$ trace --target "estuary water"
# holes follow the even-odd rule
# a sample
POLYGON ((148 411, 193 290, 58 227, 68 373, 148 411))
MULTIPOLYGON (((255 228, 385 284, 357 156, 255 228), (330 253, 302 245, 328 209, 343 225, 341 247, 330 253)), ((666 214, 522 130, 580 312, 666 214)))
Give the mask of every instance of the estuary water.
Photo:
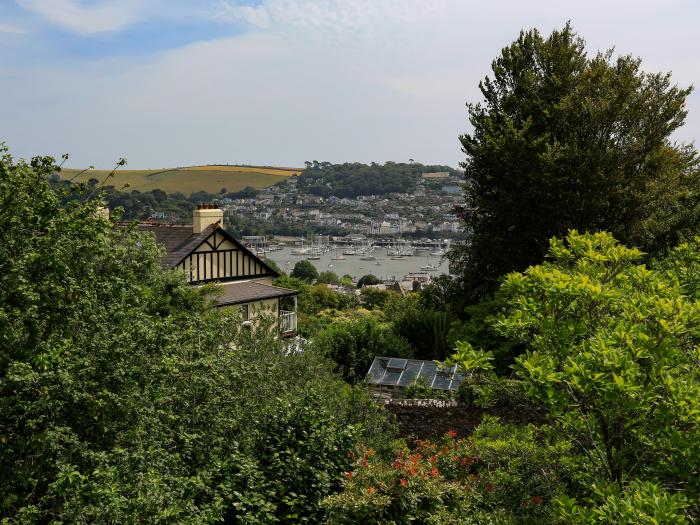
MULTIPOLYGON (((387 248, 377 247, 372 254, 377 260, 361 260, 359 255, 342 255, 343 248, 332 250, 320 256, 319 260, 308 260, 320 271, 332 271, 340 277, 347 274, 357 279, 367 274, 372 274, 381 279, 395 279, 399 280, 408 274, 418 272, 436 276, 445 273, 449 273, 447 261, 438 256, 430 255, 428 251, 411 256, 407 256, 399 260, 391 258, 387 252, 387 248), (429 264, 436 266, 438 270, 426 272, 420 268, 429 264), (336 257, 345 257, 345 260, 337 260, 336 257)), ((290 273, 297 261, 309 259, 303 255, 295 255, 291 253, 294 248, 286 247, 278 251, 270 251, 264 255, 279 265, 286 273, 290 273)))

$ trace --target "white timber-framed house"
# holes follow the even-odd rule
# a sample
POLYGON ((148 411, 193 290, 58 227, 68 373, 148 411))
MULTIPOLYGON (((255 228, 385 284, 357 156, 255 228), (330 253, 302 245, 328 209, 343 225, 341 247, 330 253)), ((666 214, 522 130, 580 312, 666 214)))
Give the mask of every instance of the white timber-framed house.
POLYGON ((295 335, 297 325, 297 291, 272 285, 272 281, 279 274, 223 228, 223 211, 212 204, 201 204, 193 211, 193 225, 178 225, 143 222, 136 225, 139 231, 152 233, 158 243, 164 247, 166 252, 161 262, 164 267, 182 271, 189 284, 194 286, 212 283, 223 288, 216 300, 216 307, 235 307, 240 308, 244 322, 252 321, 257 315, 271 315, 277 318, 280 333, 285 336, 295 335), (288 309, 283 309, 283 301, 289 303, 288 309))

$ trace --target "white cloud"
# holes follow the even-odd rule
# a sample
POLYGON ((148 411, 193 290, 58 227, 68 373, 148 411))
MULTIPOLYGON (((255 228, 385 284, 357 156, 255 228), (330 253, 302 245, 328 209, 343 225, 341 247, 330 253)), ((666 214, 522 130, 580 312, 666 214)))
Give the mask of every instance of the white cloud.
POLYGON ((410 24, 423 20, 445 9, 452 2, 440 0, 263 0, 260 4, 253 6, 230 0, 225 0, 219 3, 220 7, 216 15, 219 19, 242 23, 255 28, 282 32, 286 30, 294 31, 301 38, 322 34, 351 34, 357 31, 364 33, 379 26, 410 24))
POLYGON ((77 0, 16 0, 20 6, 42 16, 51 22, 68 31, 80 34, 91 34, 118 31, 123 29, 137 20, 142 12, 143 4, 140 0, 103 0, 97 3, 88 3, 77 0))
MULTIPOLYGON (((415 160, 455 164, 463 157, 456 137, 467 129, 465 102, 479 100, 478 81, 489 72, 491 60, 525 28, 538 27, 544 34, 572 19, 575 29, 586 37, 590 50, 616 45, 619 52, 640 55, 653 70, 673 70, 675 80, 683 86, 697 77, 697 60, 687 43, 695 36, 693 2, 677 0, 670 11, 665 4, 645 0, 630 11, 631 0, 615 10, 607 0, 594 0, 576 7, 551 0, 500 2, 385 0, 264 0, 255 7, 224 3, 219 16, 250 29, 240 35, 202 42, 133 61, 127 58, 37 68, 0 76, 0 120, 10 132, 3 137, 18 155, 71 152, 73 164, 105 166, 124 155, 134 168, 221 162, 299 165, 305 160, 354 161, 415 160)), ((700 136, 700 93, 689 98, 690 116, 680 138, 686 140, 700 136)))

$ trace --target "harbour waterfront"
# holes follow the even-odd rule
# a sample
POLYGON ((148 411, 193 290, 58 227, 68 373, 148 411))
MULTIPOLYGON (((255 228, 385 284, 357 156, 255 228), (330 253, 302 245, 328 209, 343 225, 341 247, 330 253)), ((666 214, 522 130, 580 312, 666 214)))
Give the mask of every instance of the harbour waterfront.
MULTIPOLYGON (((449 273, 448 262, 440 257, 428 253, 406 256, 400 259, 393 258, 387 253, 391 248, 378 247, 371 253, 377 260, 361 260, 360 255, 342 255, 343 248, 333 249, 322 254, 317 255, 318 259, 308 260, 320 271, 332 271, 340 277, 348 273, 355 280, 367 274, 372 274, 383 280, 400 279, 410 273, 426 273, 434 277, 444 273, 449 273), (438 270, 426 272, 420 268, 428 265, 434 265, 438 270), (334 259, 337 257, 346 257, 342 260, 334 259)), ((290 273, 297 262, 301 260, 307 260, 308 256, 291 254, 294 248, 287 246, 281 250, 266 252, 265 257, 274 261, 285 273, 290 273)))

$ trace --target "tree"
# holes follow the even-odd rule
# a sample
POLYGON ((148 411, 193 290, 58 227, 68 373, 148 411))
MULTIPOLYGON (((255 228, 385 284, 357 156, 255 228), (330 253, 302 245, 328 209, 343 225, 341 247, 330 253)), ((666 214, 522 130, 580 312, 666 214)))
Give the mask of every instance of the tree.
POLYGON ((314 265, 310 262, 306 260, 301 260, 296 263, 290 275, 293 277, 300 279, 308 283, 310 283, 317 279, 319 275, 317 270, 314 265))
POLYGON ((34 158, 29 166, 0 150, 0 327, 0 521, 16 523, 70 522, 112 522, 255 523, 320 521, 319 500, 339 487, 349 460, 344 453, 355 444, 357 414, 371 414, 360 402, 354 411, 341 383, 331 378, 327 361, 311 351, 290 353, 275 335, 271 319, 261 319, 256 329, 242 330, 235 310, 211 308, 212 287, 190 287, 179 272, 161 269, 162 252, 151 235, 119 227, 97 215, 98 201, 85 201, 86 194, 69 187, 56 194, 46 179, 58 169, 52 158, 34 158))
POLYGON ((497 279, 511 271, 520 271, 540 261, 547 249, 548 239, 572 228, 581 231, 609 230, 622 242, 648 250, 659 250, 691 236, 700 219, 698 159, 694 148, 671 143, 671 134, 685 123, 685 102, 692 88, 682 89, 672 84, 670 74, 642 72, 640 59, 629 56, 612 57, 612 51, 587 56, 584 41, 567 25, 544 39, 536 29, 524 32, 492 62, 493 79, 487 76, 480 84, 484 103, 468 104, 469 120, 474 130, 460 137, 465 157, 466 204, 461 211, 472 233, 470 242, 451 251, 451 265, 462 274, 468 288, 476 298, 494 289, 497 279))
POLYGON ((274 260, 268 257, 265 257, 264 260, 265 263, 280 276, 284 276, 286 274, 285 273, 274 260))
POLYGON ((358 289, 368 285, 373 285, 380 284, 380 280, 376 276, 372 274, 368 274, 363 276, 358 280, 357 285, 358 289))
POLYGON ((333 360, 336 366, 336 370, 344 380, 352 384, 362 381, 366 375, 374 358, 378 356, 400 357, 411 358, 413 353, 411 346, 403 339, 393 333, 390 326, 386 323, 382 323, 370 316, 366 316, 355 319, 336 320, 316 335, 313 341, 314 347, 322 354, 333 360))
POLYGON ((327 284, 339 284, 339 279, 337 274, 331 271, 324 271, 319 274, 317 281, 318 283, 327 284))
POLYGON ((397 293, 392 291, 372 288, 363 288, 360 293, 361 301, 366 308, 371 309, 381 309, 387 301, 391 295, 397 293))
POLYGON ((696 465, 700 452, 700 375, 697 350, 700 341, 697 330, 700 308, 697 291, 700 283, 700 237, 693 243, 680 246, 654 271, 641 264, 642 252, 619 245, 608 233, 581 235, 572 230, 565 240, 552 240, 548 256, 550 261, 521 273, 510 274, 502 286, 508 305, 495 326, 501 333, 526 345, 526 352, 516 359, 515 373, 527 383, 530 395, 549 409, 561 430, 577 443, 598 467, 595 479, 625 485, 633 479, 660 480, 674 489, 697 495, 700 491, 697 473, 687 465, 696 465))

